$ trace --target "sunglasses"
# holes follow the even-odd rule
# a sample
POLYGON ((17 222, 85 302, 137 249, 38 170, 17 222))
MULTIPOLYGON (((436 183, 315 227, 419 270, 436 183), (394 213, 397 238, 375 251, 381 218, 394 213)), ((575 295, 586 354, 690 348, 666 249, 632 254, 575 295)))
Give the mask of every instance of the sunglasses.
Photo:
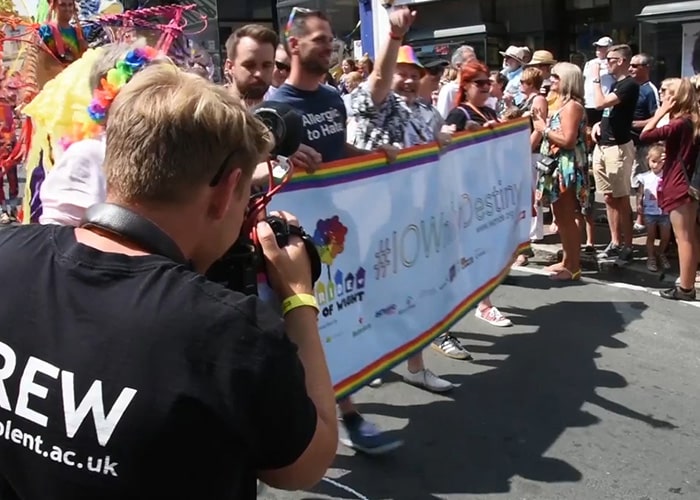
POLYGON ((623 59, 622 57, 606 57, 606 59, 608 62, 612 62, 619 61, 623 59))
POLYGON ((290 65, 279 61, 275 61, 275 66, 278 71, 284 71, 289 72, 291 68, 291 66, 290 65))
POLYGON ((285 39, 288 39, 291 30, 295 19, 303 19, 307 17, 317 16, 322 14, 321 11, 302 7, 293 7, 288 19, 286 25, 284 32, 285 39))
POLYGON ((636 64, 630 64, 631 69, 632 68, 645 67, 648 65, 646 64, 638 64, 634 63, 636 64))
POLYGON ((552 73, 550 75, 550 79, 554 79, 559 80, 560 78, 558 74, 552 73))

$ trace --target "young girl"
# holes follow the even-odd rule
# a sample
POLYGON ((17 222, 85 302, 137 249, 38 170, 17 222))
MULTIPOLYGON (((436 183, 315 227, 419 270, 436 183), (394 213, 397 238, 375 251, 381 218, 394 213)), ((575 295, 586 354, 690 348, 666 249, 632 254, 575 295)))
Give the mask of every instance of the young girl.
POLYGON ((638 175, 636 180, 639 184, 637 196, 638 201, 637 212, 643 214, 647 231, 647 268, 654 273, 659 270, 658 263, 664 269, 670 269, 670 264, 665 254, 671 237, 671 229, 669 215, 663 212, 658 203, 657 194, 660 182, 662 178, 665 148, 664 144, 654 144, 649 149, 647 156, 650 171, 638 175), (661 239, 657 253, 655 247, 655 241, 657 236, 661 239))

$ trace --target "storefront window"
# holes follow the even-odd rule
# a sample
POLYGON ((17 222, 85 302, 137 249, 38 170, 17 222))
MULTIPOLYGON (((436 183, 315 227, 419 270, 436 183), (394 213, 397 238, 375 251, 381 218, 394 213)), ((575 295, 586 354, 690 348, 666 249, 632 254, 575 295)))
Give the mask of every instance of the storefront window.
POLYGON ((684 44, 683 24, 675 23, 641 23, 639 27, 641 46, 641 51, 649 54, 655 58, 656 62, 652 76, 652 80, 658 83, 665 78, 680 76, 682 72, 682 61, 692 57, 693 40, 688 44, 684 44), (686 55, 687 49, 691 48, 691 53, 686 55))

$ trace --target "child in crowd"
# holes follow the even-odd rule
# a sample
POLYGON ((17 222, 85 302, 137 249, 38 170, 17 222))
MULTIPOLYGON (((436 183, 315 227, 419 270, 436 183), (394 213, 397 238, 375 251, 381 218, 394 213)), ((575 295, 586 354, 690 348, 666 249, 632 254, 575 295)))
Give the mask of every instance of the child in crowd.
POLYGON ((663 269, 670 269, 670 264, 666 256, 666 252, 671 238, 671 228, 669 215, 662 212, 657 200, 657 192, 662 186, 662 173, 665 148, 663 144, 655 144, 649 148, 647 156, 650 171, 638 175, 636 179, 639 186, 637 195, 638 203, 637 212, 643 214, 647 231, 647 268, 654 273, 659 270, 659 263, 663 269), (657 237, 661 238, 657 254, 655 247, 655 241, 657 237))

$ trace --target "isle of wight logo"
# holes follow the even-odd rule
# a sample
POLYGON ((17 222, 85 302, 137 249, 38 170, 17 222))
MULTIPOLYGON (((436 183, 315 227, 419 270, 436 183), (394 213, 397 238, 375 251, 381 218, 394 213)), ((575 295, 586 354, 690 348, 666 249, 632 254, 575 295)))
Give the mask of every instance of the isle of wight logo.
POLYGON ((313 240, 318 250, 322 264, 326 265, 326 278, 320 278, 315 287, 315 294, 322 311, 324 317, 331 316, 336 309, 341 310, 363 300, 365 284, 366 272, 364 268, 360 266, 355 272, 345 272, 337 267, 334 274, 331 269, 337 256, 344 252, 348 229, 341 221, 339 216, 335 215, 331 218, 318 220, 316 224, 313 240))

